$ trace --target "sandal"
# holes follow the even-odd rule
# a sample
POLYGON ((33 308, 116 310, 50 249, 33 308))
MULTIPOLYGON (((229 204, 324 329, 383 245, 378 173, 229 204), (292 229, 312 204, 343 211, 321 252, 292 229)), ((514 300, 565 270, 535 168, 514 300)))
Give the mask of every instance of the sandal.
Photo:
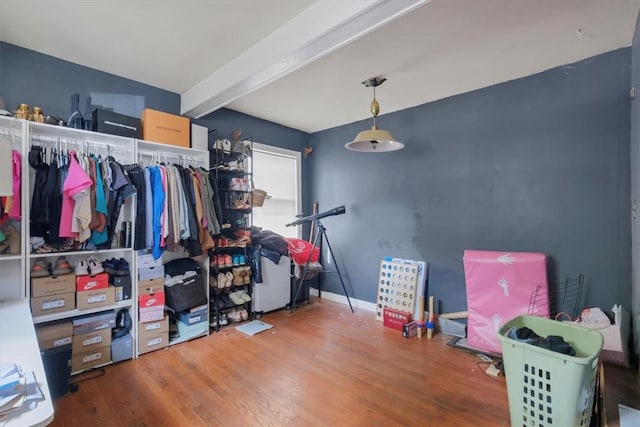
POLYGON ((45 243, 36 248, 35 253, 39 254, 43 254, 54 253, 58 252, 58 249, 50 245, 45 243))

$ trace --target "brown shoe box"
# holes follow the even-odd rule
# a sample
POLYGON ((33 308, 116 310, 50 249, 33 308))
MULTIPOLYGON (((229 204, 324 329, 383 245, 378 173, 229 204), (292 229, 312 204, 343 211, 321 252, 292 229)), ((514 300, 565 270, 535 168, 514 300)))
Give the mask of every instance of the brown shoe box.
POLYGON ((71 372, 76 373, 96 366, 103 365, 111 361, 110 346, 97 348, 90 351, 76 354, 72 356, 71 367, 71 372))
POLYGON ((160 292, 164 292, 164 277, 160 278, 145 280, 138 280, 138 296, 144 295, 148 295, 155 294, 160 292))
POLYGON ((77 309, 88 309, 112 305, 115 303, 115 288, 109 285, 107 288, 89 291, 77 292, 77 309))
POLYGON ((72 354, 74 355, 87 352, 92 350, 111 345, 111 337, 112 329, 102 329, 104 330, 95 331, 79 335, 74 335, 72 339, 72 354))
POLYGON ((72 343, 73 328, 71 320, 63 320, 63 321, 47 323, 48 324, 36 325, 35 329, 40 349, 45 350, 58 347, 72 343))
POLYGON ((167 347, 169 334, 168 332, 169 328, 169 318, 165 317, 164 319, 147 323, 139 322, 138 333, 138 349, 140 355, 148 352, 167 347))
POLYGON ((76 288, 75 283, 76 276, 73 274, 65 274, 67 275, 53 276, 49 276, 37 278, 31 278, 31 297, 33 298, 66 293, 75 292, 76 288))
POLYGON ((73 310, 76 308, 75 303, 76 292, 69 292, 71 293, 58 294, 43 296, 41 297, 31 298, 31 307, 33 316, 38 316, 51 314, 73 310))

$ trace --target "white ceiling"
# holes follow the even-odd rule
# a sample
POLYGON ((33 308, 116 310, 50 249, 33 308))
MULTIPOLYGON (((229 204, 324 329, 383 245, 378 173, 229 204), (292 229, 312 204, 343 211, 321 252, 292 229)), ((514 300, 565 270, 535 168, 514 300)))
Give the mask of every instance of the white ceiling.
POLYGON ((376 90, 383 114, 521 77, 630 45, 640 5, 640 0, 319 0, 158 0, 152 1, 0 0, 0 40, 182 94, 182 112, 195 118, 222 106, 311 133, 369 117, 369 103, 373 93, 359 83, 370 76, 382 75, 389 80, 376 90))

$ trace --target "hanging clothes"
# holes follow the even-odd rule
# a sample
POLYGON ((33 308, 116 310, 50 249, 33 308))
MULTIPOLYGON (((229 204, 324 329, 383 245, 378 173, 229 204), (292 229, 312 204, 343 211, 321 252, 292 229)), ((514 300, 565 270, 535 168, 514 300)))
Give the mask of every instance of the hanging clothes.
POLYGON ((89 224, 91 220, 91 210, 89 190, 92 184, 92 180, 80 164, 75 151, 70 151, 70 162, 68 174, 64 182, 60 229, 60 237, 72 237, 81 242, 86 241, 90 236, 89 224))

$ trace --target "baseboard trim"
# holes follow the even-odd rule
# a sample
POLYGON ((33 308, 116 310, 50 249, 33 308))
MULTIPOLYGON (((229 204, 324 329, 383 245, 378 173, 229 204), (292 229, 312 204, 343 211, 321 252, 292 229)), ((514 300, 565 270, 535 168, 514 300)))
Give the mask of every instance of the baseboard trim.
MULTIPOLYGON (((349 299, 354 309, 361 309, 366 311, 375 312, 376 308, 375 304, 370 302, 361 300, 351 297, 349 299)), ((344 295, 332 293, 333 292, 322 291, 322 298, 333 301, 348 305, 347 299, 344 295)), ((310 295, 318 297, 319 293, 317 288, 309 287, 309 293, 310 295)))

